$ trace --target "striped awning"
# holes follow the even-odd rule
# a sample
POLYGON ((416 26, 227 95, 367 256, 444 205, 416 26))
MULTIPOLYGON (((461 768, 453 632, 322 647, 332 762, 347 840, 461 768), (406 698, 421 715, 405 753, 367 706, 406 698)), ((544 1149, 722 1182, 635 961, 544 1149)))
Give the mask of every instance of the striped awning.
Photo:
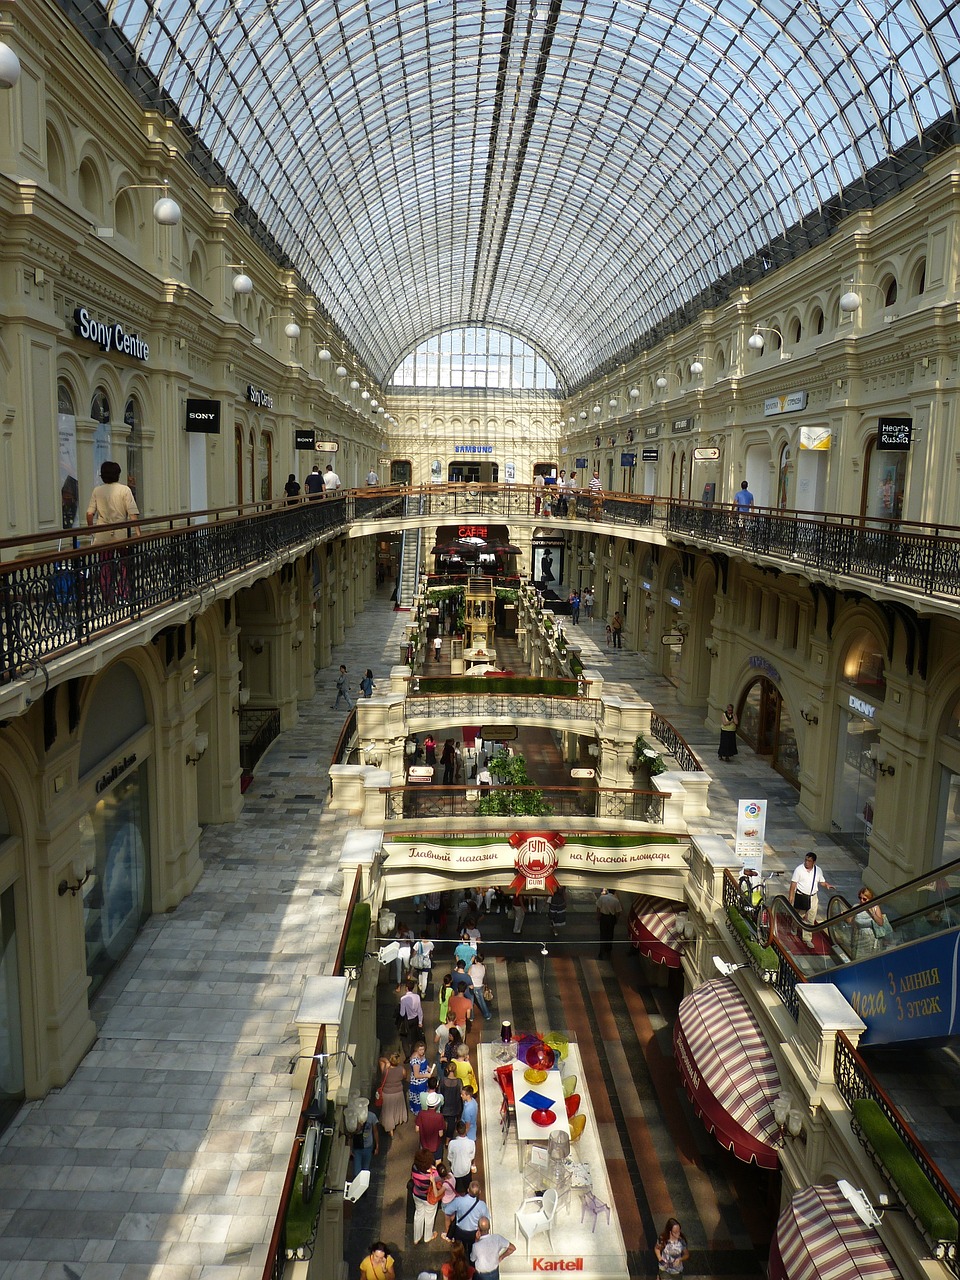
POLYGON ((628 921, 628 930, 631 942, 637 951, 655 962, 671 968, 681 968, 680 946, 682 939, 678 917, 679 912, 685 910, 682 906, 646 895, 636 895, 628 921))
POLYGON ((769 1265, 769 1280, 901 1280, 901 1275, 875 1230, 864 1226, 836 1185, 808 1187, 795 1194, 780 1216, 770 1250, 769 1265))
POLYGON ((675 1055, 686 1090, 697 1112, 710 1132, 739 1159, 772 1169, 778 1167, 779 1128, 773 1116, 773 1101, 782 1089, 775 1061, 744 995, 729 977, 711 980, 692 992, 680 1004, 674 1034, 675 1055))

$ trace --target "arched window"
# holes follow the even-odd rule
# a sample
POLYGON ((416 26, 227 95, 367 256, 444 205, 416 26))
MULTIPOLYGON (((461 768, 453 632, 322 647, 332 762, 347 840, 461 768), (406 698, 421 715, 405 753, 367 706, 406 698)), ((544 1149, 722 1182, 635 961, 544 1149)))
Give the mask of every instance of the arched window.
POLYGON ((89 158, 84 158, 79 167, 79 195, 81 205, 95 217, 102 224, 104 213, 103 195, 100 179, 95 166, 89 158))
POLYGON ((861 629, 854 634, 848 643, 841 667, 841 678, 848 684, 869 695, 871 701, 882 702, 885 696, 885 662, 880 643, 869 629, 861 629))
POLYGON ((788 330, 789 339, 791 343, 795 345, 799 343, 802 336, 802 326, 799 318, 794 318, 790 323, 788 330))
POLYGON ((911 291, 913 296, 920 296, 924 294, 925 290, 925 281, 926 261, 924 257, 917 265, 914 270, 912 278, 911 291))
POLYGON ((825 327, 825 318, 823 310, 818 306, 813 313, 812 321, 812 325, 817 335, 822 335, 825 327))
POLYGON ((898 286, 895 278, 891 278, 884 289, 884 303, 885 307, 891 307, 896 303, 898 295, 898 286))
POLYGON ((444 331, 421 342, 397 367, 388 385, 395 387, 489 387, 506 391, 539 390, 557 392, 559 383, 554 370, 546 360, 533 346, 514 335, 495 329, 469 327, 444 331))
POLYGON ((66 168, 63 150, 59 137, 55 130, 48 123, 46 130, 47 175, 51 185, 62 194, 66 194, 66 168))
POLYGON ((145 511, 142 477, 142 417, 139 402, 132 396, 127 402, 124 414, 124 423, 127 429, 126 444, 126 482, 133 492, 136 501, 141 514, 145 511))
POLYGON ((73 397, 69 384, 61 378, 57 385, 58 409, 58 441, 59 471, 62 511, 62 528, 67 529, 77 526, 79 498, 76 413, 73 397))

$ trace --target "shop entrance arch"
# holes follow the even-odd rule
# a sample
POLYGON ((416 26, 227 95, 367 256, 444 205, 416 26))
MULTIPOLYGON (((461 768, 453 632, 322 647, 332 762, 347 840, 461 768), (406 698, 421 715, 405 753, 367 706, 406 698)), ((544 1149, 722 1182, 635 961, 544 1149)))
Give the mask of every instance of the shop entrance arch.
POLYGON ((760 675, 748 686, 742 697, 739 713, 740 735, 758 756, 769 758, 772 767, 799 789, 799 758, 796 736, 789 710, 779 689, 769 677, 760 675))

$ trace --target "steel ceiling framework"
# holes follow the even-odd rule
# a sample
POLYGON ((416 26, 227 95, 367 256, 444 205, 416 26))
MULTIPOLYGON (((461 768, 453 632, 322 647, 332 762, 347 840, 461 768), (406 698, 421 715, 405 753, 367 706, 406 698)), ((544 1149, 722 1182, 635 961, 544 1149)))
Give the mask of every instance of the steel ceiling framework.
POLYGON ((257 5, 221 0, 60 0, 127 78, 154 83, 158 102, 177 111, 382 383, 424 336, 462 325, 484 325, 523 335, 543 353, 569 388, 609 366, 769 244, 790 244, 791 231, 837 202, 918 139, 957 120, 960 12, 950 0, 604 0, 267 0, 257 5))

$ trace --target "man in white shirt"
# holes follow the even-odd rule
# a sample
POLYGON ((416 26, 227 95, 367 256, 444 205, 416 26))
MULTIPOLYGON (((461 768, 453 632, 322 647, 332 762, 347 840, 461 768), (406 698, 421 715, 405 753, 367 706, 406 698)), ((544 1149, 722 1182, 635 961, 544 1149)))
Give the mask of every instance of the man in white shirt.
POLYGON ((809 925, 816 922, 818 906, 818 892, 820 887, 832 889, 836 886, 827 881, 817 863, 817 854, 811 851, 807 853, 802 863, 795 868, 792 875, 787 898, 809 925))
POLYGON ((451 1173, 454 1177, 457 1190, 461 1195, 466 1190, 471 1175, 475 1170, 474 1161, 476 1150, 476 1142, 467 1137, 467 1124, 459 1120, 456 1126, 456 1136, 449 1142, 447 1150, 447 1160, 451 1173))
POLYGON ((470 1256, 475 1268, 474 1280, 500 1280, 499 1265, 501 1261, 515 1252, 515 1246, 504 1237, 492 1232, 490 1219, 482 1216, 478 1222, 476 1242, 473 1246, 470 1256))
POLYGON ((342 486, 340 478, 334 470, 332 464, 327 464, 323 478, 324 492, 327 494, 339 490, 342 486))
POLYGON ((366 483, 368 487, 373 487, 379 484, 378 476, 375 470, 372 467, 366 478, 366 483))

